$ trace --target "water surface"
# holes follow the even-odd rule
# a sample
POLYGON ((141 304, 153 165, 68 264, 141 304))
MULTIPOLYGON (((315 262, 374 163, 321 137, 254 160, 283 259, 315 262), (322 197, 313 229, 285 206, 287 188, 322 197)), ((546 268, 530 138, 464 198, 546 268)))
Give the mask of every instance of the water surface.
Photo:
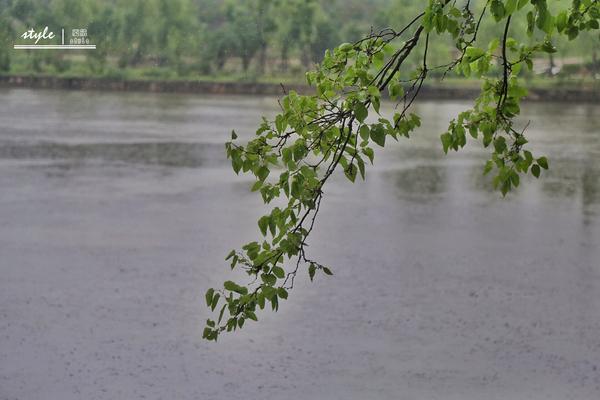
POLYGON ((0 90, 0 399, 489 399, 596 399, 600 390, 600 105, 526 104, 522 124, 530 120, 531 147, 551 160, 551 170, 538 181, 524 178, 522 187, 504 199, 490 188, 489 179, 481 175, 485 154, 477 145, 444 157, 438 137, 449 119, 469 104, 460 102, 426 102, 416 106, 425 123, 410 141, 404 140, 379 153, 365 183, 349 184, 343 177, 330 182, 310 247, 311 255, 332 266, 335 275, 310 284, 304 271, 291 295, 276 315, 268 312, 236 334, 223 336, 216 344, 201 340, 201 331, 208 314, 202 302, 205 289, 233 277, 223 259, 230 249, 258 237, 257 219, 264 210, 258 195, 249 192, 250 180, 232 173, 222 150, 232 128, 244 138, 250 138, 262 115, 274 115, 278 103, 272 98, 17 90, 0 90))

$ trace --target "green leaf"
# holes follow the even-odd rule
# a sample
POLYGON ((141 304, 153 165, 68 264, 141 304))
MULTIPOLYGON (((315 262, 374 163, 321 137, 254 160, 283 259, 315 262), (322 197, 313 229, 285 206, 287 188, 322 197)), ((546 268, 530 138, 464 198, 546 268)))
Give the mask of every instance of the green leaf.
POLYGON ((262 166, 257 170, 256 175, 260 181, 264 181, 268 176, 270 172, 270 171, 266 166, 262 166))
POLYGON ((287 122, 285 118, 282 114, 280 114, 276 116, 275 121, 276 128, 278 133, 282 133, 285 131, 287 124, 287 122))
POLYGON ((354 183, 357 173, 357 167, 353 164, 349 164, 344 170, 344 172, 346 176, 350 181, 354 183))
POLYGON ((369 147, 367 147, 362 150, 362 151, 369 159, 371 163, 372 164, 373 164, 374 156, 374 150, 369 147))
POLYGON ((527 33, 530 37, 532 35, 534 30, 535 24, 535 20, 534 13, 531 11, 530 10, 527 14, 527 33))
POLYGON ((277 289, 277 293, 279 297, 283 299, 287 299, 288 297, 288 293, 285 288, 281 287, 277 289))
POLYGON ((236 253, 236 251, 235 250, 231 250, 230 252, 225 259, 226 260, 228 260, 233 257, 236 253))
POLYGON ((205 295, 206 304, 210 307, 212 303, 213 293, 214 295, 214 290, 215 289, 212 288, 208 289, 205 295))
POLYGON ((251 320, 256 321, 258 320, 256 314, 254 312, 247 310, 245 312, 246 317, 251 320))
POLYGON ((404 96, 404 89, 401 83, 396 81, 392 81, 388 87, 389 93, 389 95, 392 100, 396 100, 404 96))
POLYGON ((305 155, 306 153, 306 148, 303 142, 299 142, 301 143, 296 143, 296 144, 293 149, 293 152, 294 160, 297 161, 301 160, 305 155))
POLYGON ((261 278, 263 281, 265 283, 270 286, 276 285, 275 284, 277 280, 276 276, 273 274, 267 274, 263 273, 262 275, 261 273, 261 278))
POLYGON ((505 195, 510 191, 511 187, 511 183, 510 180, 505 180, 502 185, 501 190, 503 196, 507 196, 505 195))
POLYGON ((541 167, 546 170, 549 168, 548 162, 546 157, 541 157, 536 160, 540 167, 541 167))
POLYGON ((502 2, 498 0, 492 0, 491 5, 491 11, 496 20, 496 21, 500 21, 505 15, 506 13, 505 8, 502 2))
POLYGON ((231 133, 231 139, 234 140, 238 138, 238 136, 235 131, 236 130, 232 130, 231 133))
POLYGON ((421 125, 421 121, 420 117, 416 114, 415 113, 411 113, 410 116, 410 121, 412 128, 410 129, 414 129, 414 127, 420 127, 421 125))
POLYGON ((379 114, 380 110, 380 100, 377 96, 376 98, 372 98, 372 104, 375 111, 379 114))
POLYGON ((529 70, 529 71, 533 71, 533 63, 531 59, 529 58, 528 57, 525 61, 529 70))
POLYGON ((500 44, 500 40, 497 38, 493 38, 488 45, 488 51, 489 53, 493 53, 499 46, 500 44))
POLYGON ((205 327, 203 331, 203 338, 209 339, 211 338, 212 330, 210 327, 205 327))
POLYGON ((259 191, 263 184, 263 181, 259 181, 261 180, 257 181, 256 181, 251 188, 251 191, 254 192, 259 191))
POLYGON ((262 216, 258 221, 258 225, 263 236, 266 236, 270 218, 267 216, 262 216))
POLYGON ((272 236, 275 237, 276 234, 277 224, 279 220, 280 219, 272 216, 269 220, 269 230, 272 236))
POLYGON ((265 303, 265 297, 264 293, 259 293, 257 296, 257 304, 259 305, 260 309, 264 309, 265 303))
POLYGON ((544 3, 539 2, 537 6, 538 10, 538 14, 536 22, 537 27, 544 32, 548 34, 551 34, 554 27, 553 19, 554 19, 548 10, 547 6, 544 1, 544 3))
POLYGON ((235 173, 238 174, 241 169, 243 165, 243 162, 240 156, 238 155, 234 156, 232 156, 232 167, 235 173))
POLYGON ((359 134, 362 140, 368 140, 369 138, 369 133, 370 131, 368 126, 366 125, 362 125, 359 130, 359 134))
POLYGON ((297 175, 294 177, 292 181, 291 188, 291 192, 292 197, 298 198, 301 196, 302 190, 302 184, 297 175))
POLYGON ((507 149, 506 140, 503 136, 498 136, 494 141, 494 146, 495 150, 497 153, 501 153, 505 150, 507 149))
POLYGON ((515 188, 519 186, 520 180, 519 175, 515 172, 513 171, 510 176, 510 179, 512 184, 515 188))
POLYGON ((448 150, 451 146, 453 141, 452 136, 448 131, 440 136, 441 141, 443 145, 443 149, 446 154, 448 153, 448 150))
POLYGON ((311 263, 308 270, 310 279, 312 281, 314 277, 316 270, 316 266, 312 263, 311 263))
MULTIPOLYGON (((367 88, 367 92, 368 92, 370 96, 375 97, 379 97, 380 95, 379 89, 375 86, 372 85, 367 88)), ((379 54, 382 56, 384 55, 381 53, 377 53, 379 54)))
POLYGON ((383 127, 379 124, 377 124, 372 126, 370 133, 371 139, 377 144, 382 147, 386 146, 385 145, 385 138, 386 134, 383 127))
POLYGON ((363 122, 366 118, 368 115, 368 111, 364 104, 358 101, 354 107, 354 113, 356 118, 359 122, 363 122))
POLYGON ((518 0, 507 0, 504 5, 504 10, 505 8, 506 15, 511 15, 516 9, 518 0))
POLYGON ((532 174, 537 178, 539 178, 541 170, 538 164, 534 164, 533 166, 532 164, 531 170, 532 174))
POLYGON ((470 127, 469 125, 469 134, 475 139, 477 139, 478 135, 478 130, 476 126, 475 125, 471 125, 470 127))
POLYGON ((244 295, 247 294, 248 290, 246 287, 240 286, 231 281, 226 281, 224 285, 225 289, 244 295))
POLYGON ((357 163, 361 177, 364 181, 365 179, 365 165, 363 160, 359 157, 357 157, 357 163))
POLYGON ((523 135, 519 135, 515 141, 515 142, 518 146, 522 146, 528 143, 528 141, 523 135))
POLYGON ((466 48, 465 54, 469 59, 471 62, 476 60, 485 55, 485 51, 482 49, 477 47, 471 46, 470 46, 466 48))
POLYGON ((224 304, 221 309, 219 315, 217 323, 220 324, 224 314, 224 312, 227 306, 227 304, 224 304))
POLYGON ((493 168, 494 167, 494 163, 490 160, 488 160, 485 165, 483 173, 483 175, 487 175, 493 168))
POLYGON ((218 304, 218 302, 220 298, 220 294, 218 293, 216 293, 213 297, 210 307, 213 312, 214 310, 218 304))
POLYGON ((280 279, 284 278, 285 274, 285 273, 284 269, 278 266, 276 266, 272 268, 272 272, 276 277, 280 279))
POLYGON ((324 267, 322 268, 324 273, 327 275, 333 275, 332 271, 328 268, 326 267, 324 267))
POLYGON ((558 14, 556 18, 556 23, 557 31, 562 33, 565 29, 567 27, 568 19, 568 14, 566 10, 558 14))
POLYGON ((353 45, 350 43, 342 43, 342 44, 338 46, 338 49, 343 52, 348 52, 353 49, 353 45))

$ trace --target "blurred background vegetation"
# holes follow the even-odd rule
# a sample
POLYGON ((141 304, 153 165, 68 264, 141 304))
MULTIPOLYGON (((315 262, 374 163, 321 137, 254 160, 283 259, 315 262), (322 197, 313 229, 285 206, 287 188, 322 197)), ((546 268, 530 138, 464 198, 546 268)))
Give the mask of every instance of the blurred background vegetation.
MULTIPOLYGON (((325 50, 341 43, 355 41, 370 31, 389 26, 396 28, 403 26, 422 10, 425 0, 83 0, 0 0, 0 73, 22 75, 90 76, 126 79, 191 79, 223 81, 303 82, 304 72, 320 61, 325 50), (90 42, 97 45, 96 51, 26 50, 13 50, 12 44, 22 42, 20 35, 31 28, 40 31, 46 26, 57 34, 59 41, 61 27, 68 34, 75 28, 86 28, 90 42)), ((535 71, 528 78, 544 82, 566 82, 570 84, 596 81, 600 76, 600 40, 597 35, 590 34, 572 43, 563 38, 557 43, 558 53, 536 62, 535 71)), ((456 52, 450 40, 436 40, 430 50, 432 62, 443 64, 456 52)), ((482 40, 500 34, 499 27, 490 24, 482 27, 482 40)), ((521 17, 513 26, 514 34, 524 34, 526 21, 521 17)), ((555 8, 565 1, 549 0, 555 8)), ((479 0, 477 6, 481 8, 485 1, 479 0)), ((420 57, 415 53, 415 64, 420 57)))

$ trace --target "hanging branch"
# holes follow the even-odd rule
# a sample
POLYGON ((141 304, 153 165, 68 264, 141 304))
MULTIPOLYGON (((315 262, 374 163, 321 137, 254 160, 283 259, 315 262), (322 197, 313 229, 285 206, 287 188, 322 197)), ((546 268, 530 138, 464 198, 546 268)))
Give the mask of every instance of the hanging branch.
POLYGON ((259 192, 267 205, 278 198, 285 205, 275 207, 257 221, 262 239, 244 245, 241 251, 232 250, 227 257, 232 268, 242 268, 252 278, 248 284, 241 285, 232 281, 225 282, 222 289, 206 291, 206 303, 213 312, 219 307, 218 319, 208 321, 202 337, 216 341, 220 333, 241 328, 247 319, 257 320, 256 310, 270 303, 273 310, 278 309, 280 299, 286 299, 302 266, 306 266, 311 280, 320 272, 331 276, 331 269, 307 257, 308 239, 315 226, 328 181, 338 169, 353 183, 359 174, 363 180, 366 175, 366 161, 374 162, 373 144, 384 147, 387 138, 408 137, 420 124, 420 118, 410 111, 430 71, 428 60, 430 40, 435 36, 450 35, 460 51, 458 57, 443 65, 430 69, 445 68, 444 76, 450 71, 483 79, 482 89, 472 108, 459 114, 440 137, 444 151, 460 149, 466 145, 466 132, 492 151, 483 173, 495 172, 492 182, 505 195, 520 183, 519 175, 530 172, 536 177, 549 166, 546 157, 534 158, 531 152, 522 148, 528 143, 524 135, 526 125, 520 132, 514 129, 514 119, 520 112, 520 101, 528 92, 520 84, 518 76, 523 67, 532 69, 532 57, 541 52, 552 52, 551 34, 555 31, 573 38, 583 29, 597 29, 600 16, 600 0, 573 0, 570 8, 552 18, 544 0, 532 3, 526 0, 487 0, 476 21, 468 0, 462 10, 449 0, 431 0, 426 8, 399 31, 390 28, 375 32, 354 43, 345 43, 326 53, 323 62, 315 71, 307 73, 307 83, 315 88, 315 94, 304 96, 290 90, 280 101, 281 111, 272 122, 264 119, 256 133, 257 137, 244 145, 233 143, 238 136, 232 131, 232 141, 226 144, 227 155, 235 172, 252 173, 256 179, 251 190, 259 192), (528 46, 509 38, 512 15, 523 14, 526 9, 530 36, 537 30, 545 34, 544 41, 528 46), (482 48, 478 44, 478 32, 488 10, 497 23, 504 21, 503 35, 482 48), (386 93, 397 105, 398 111, 389 119, 379 114, 381 101, 386 93), (500 71, 494 62, 497 49, 501 44, 500 71), (417 49, 423 52, 419 60, 417 49))

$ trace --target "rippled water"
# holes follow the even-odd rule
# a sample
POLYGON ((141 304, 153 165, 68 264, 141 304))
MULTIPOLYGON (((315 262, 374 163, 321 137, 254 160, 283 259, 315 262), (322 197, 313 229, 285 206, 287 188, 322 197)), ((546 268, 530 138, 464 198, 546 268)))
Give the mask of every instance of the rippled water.
POLYGON ((551 170, 539 180, 525 179, 521 188, 504 199, 490 188, 490 180, 481 174, 485 154, 476 144, 455 155, 443 156, 438 138, 448 120, 469 104, 461 102, 428 102, 417 105, 425 124, 415 136, 379 152, 366 182, 350 185, 343 177, 330 183, 310 248, 312 255, 331 265, 335 275, 309 284, 305 273, 278 314, 263 313, 261 322, 211 344, 200 339, 207 313, 202 296, 207 287, 238 276, 229 272, 222 257, 232 248, 257 237, 256 219, 265 211, 257 195, 249 192, 250 179, 232 174, 222 147, 234 127, 243 138, 251 137, 261 115, 274 115, 277 105, 275 98, 232 97, 14 90, 1 90, 0 121, 0 399, 263 399, 596 399, 600 394, 600 105, 526 104, 522 123, 530 122, 531 147, 551 160, 551 170))

